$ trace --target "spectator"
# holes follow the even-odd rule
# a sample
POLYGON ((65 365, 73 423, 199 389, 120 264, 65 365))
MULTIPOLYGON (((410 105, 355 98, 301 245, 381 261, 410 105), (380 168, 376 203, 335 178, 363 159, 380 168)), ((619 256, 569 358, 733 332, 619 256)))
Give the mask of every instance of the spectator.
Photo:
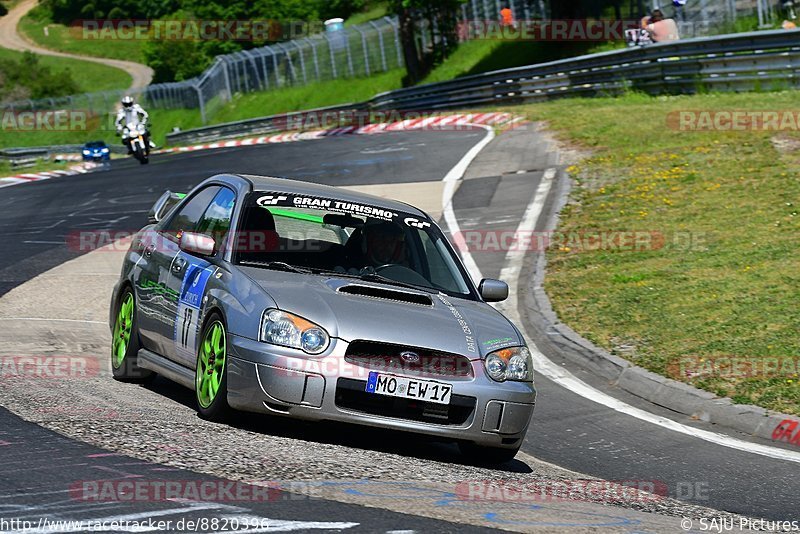
POLYGON ((649 23, 646 26, 652 40, 657 43, 659 42, 674 41, 679 39, 679 34, 677 24, 673 19, 665 18, 661 10, 657 9, 652 12, 649 23))
POLYGON ((501 26, 506 27, 514 27, 515 23, 513 13, 508 4, 504 4, 500 12, 501 18, 501 26))

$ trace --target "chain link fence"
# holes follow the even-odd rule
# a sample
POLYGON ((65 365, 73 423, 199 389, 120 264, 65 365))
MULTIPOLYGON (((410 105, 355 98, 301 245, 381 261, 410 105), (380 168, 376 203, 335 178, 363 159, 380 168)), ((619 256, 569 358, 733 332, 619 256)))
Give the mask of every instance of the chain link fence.
POLYGON ((98 115, 109 113, 124 94, 130 94, 148 108, 160 109, 199 109, 204 122, 222 105, 231 100, 232 95, 344 78, 367 77, 404 66, 397 19, 385 18, 331 32, 326 32, 308 37, 220 56, 200 76, 180 82, 153 84, 140 91, 110 91, 47 99, 19 101, 5 104, 2 108, 13 111, 36 110, 79 109, 98 115))
MULTIPOLYGON (((366 77, 404 66, 398 23, 395 18, 385 18, 336 31, 220 56, 200 76, 181 82, 153 84, 138 92, 110 91, 37 100, 26 100, 4 104, 2 109, 15 111, 38 110, 80 109, 101 116, 107 116, 124 94, 131 94, 148 109, 199 109, 204 123, 235 94, 269 90, 343 78, 366 77)), ((669 17, 675 12, 683 37, 690 38, 710 34, 741 17, 758 15, 760 23, 776 19, 780 11, 781 0, 688 0, 685 6, 676 8, 664 0, 642 2, 643 7, 661 7, 669 17)), ((467 0, 460 8, 459 18, 462 22, 501 19, 500 10, 508 4, 517 20, 548 19, 545 0, 467 0)), ((423 41, 430 32, 420 31, 423 41)))

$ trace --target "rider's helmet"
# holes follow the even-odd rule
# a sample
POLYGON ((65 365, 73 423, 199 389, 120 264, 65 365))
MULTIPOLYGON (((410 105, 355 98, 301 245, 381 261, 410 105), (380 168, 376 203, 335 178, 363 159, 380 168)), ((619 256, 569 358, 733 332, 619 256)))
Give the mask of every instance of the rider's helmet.
POLYGON ((133 106, 134 102, 133 98, 129 96, 124 96, 121 101, 122 106, 126 108, 133 106))

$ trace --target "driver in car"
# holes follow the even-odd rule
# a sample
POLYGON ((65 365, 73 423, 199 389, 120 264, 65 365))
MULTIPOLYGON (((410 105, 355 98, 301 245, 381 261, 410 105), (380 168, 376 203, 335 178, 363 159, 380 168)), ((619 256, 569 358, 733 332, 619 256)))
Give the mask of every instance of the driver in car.
POLYGON ((394 223, 381 221, 368 221, 362 228, 358 247, 351 256, 349 262, 351 267, 347 271, 353 274, 359 274, 365 270, 370 271, 385 265, 406 265, 405 233, 401 227, 394 223))
POLYGON ((363 244, 364 248, 365 266, 376 268, 388 264, 405 264, 405 234, 399 226, 390 222, 380 222, 378 223, 365 225, 363 230, 364 234, 363 244))

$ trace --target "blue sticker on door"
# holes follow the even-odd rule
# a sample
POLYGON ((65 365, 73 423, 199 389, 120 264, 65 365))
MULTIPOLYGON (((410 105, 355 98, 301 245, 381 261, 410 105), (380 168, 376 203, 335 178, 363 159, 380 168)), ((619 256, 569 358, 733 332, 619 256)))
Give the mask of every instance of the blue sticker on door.
POLYGON ((189 359, 194 358, 195 352, 197 331, 199 326, 199 318, 202 301, 208 281, 215 269, 206 263, 202 264, 188 263, 181 287, 175 326, 174 338, 177 355, 189 359))

